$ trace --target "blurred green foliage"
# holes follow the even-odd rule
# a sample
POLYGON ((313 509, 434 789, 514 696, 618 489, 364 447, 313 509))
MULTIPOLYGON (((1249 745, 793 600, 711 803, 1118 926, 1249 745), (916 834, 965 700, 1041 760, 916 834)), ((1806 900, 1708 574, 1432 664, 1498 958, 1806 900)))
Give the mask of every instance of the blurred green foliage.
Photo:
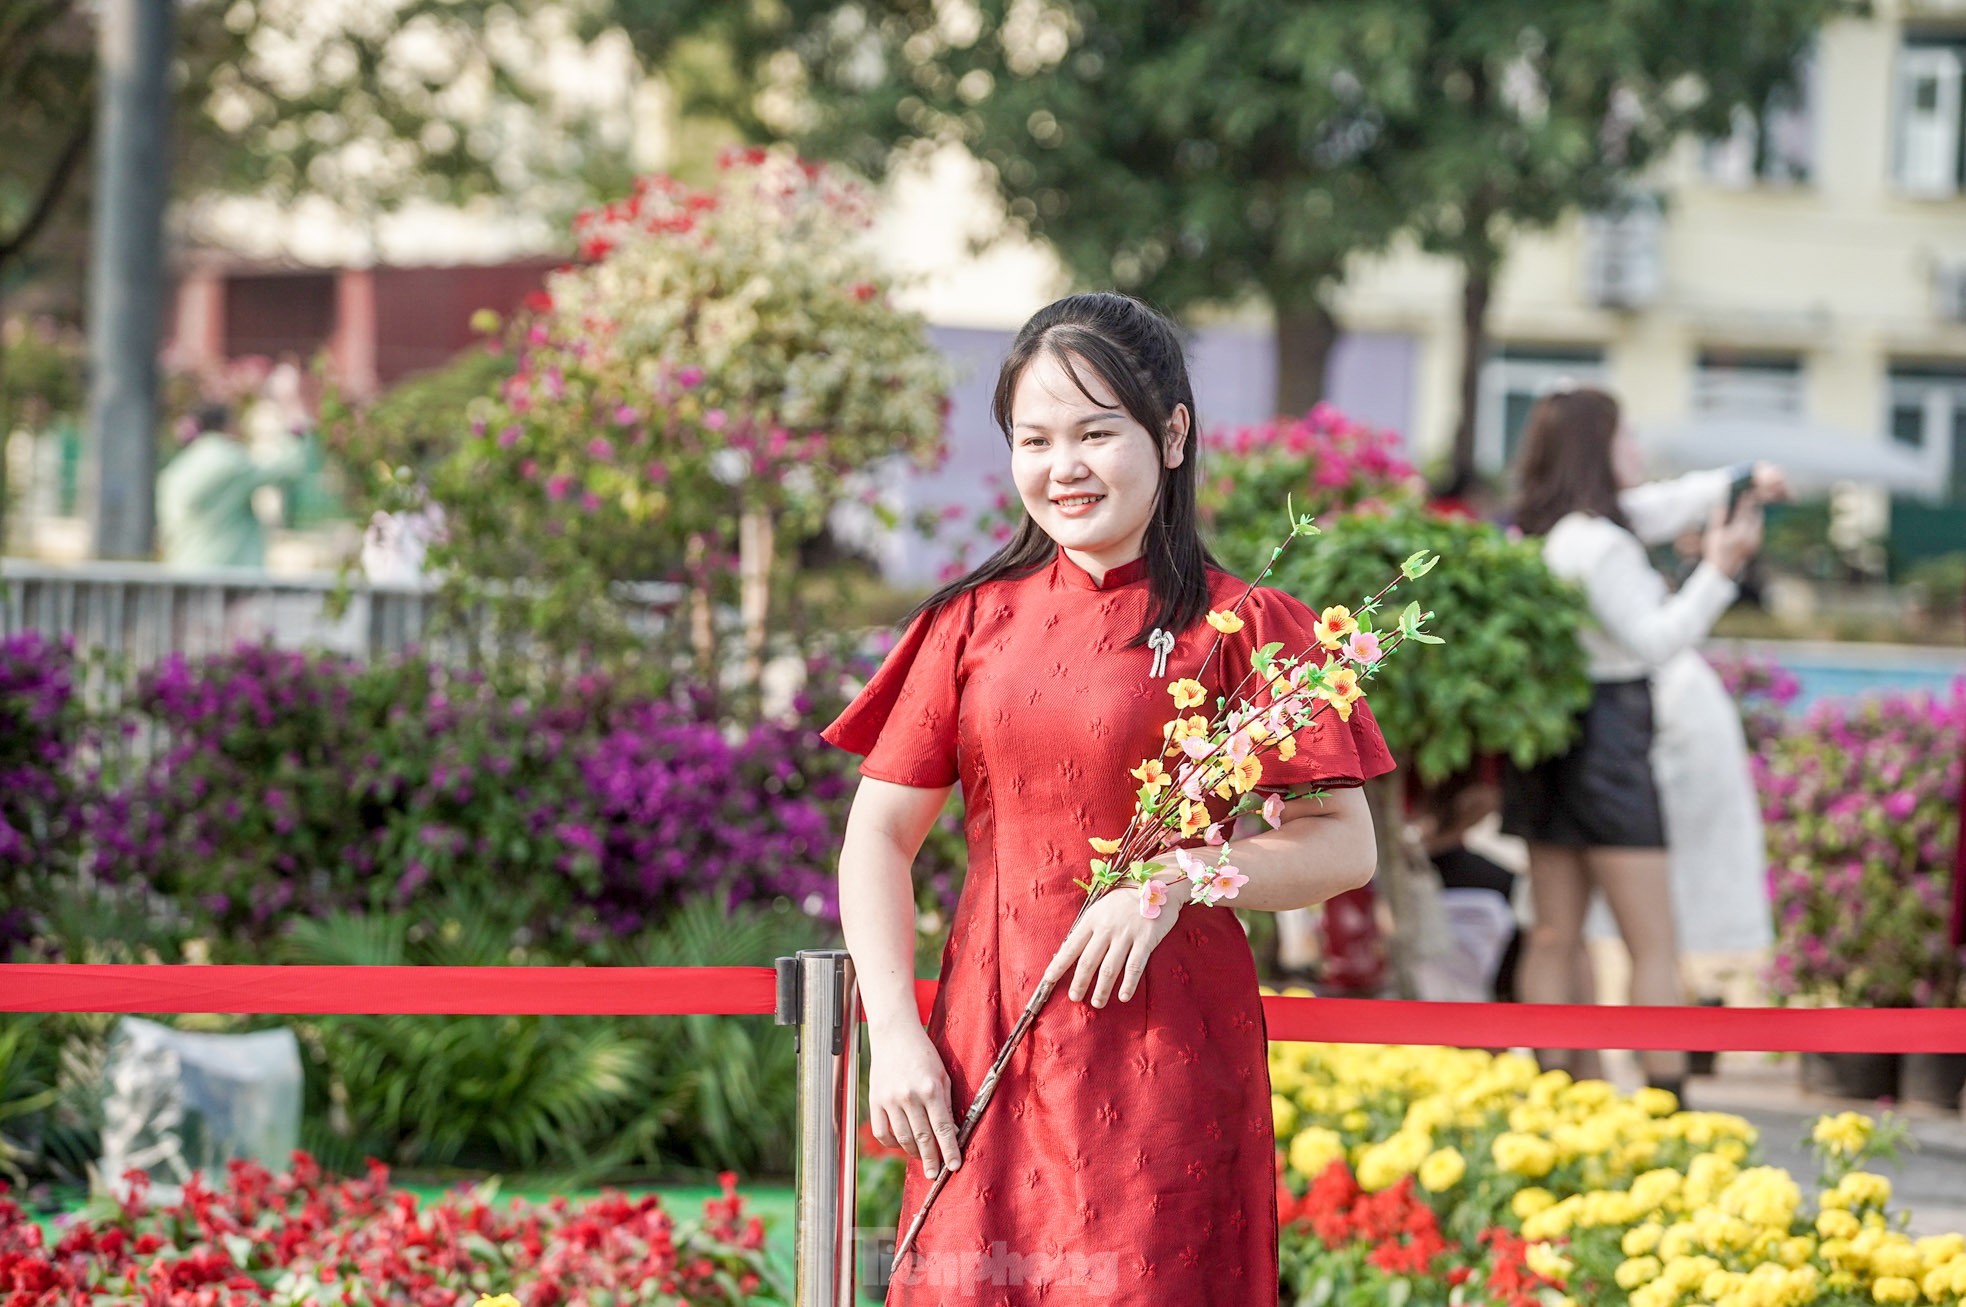
MULTIPOLYGON (((1268 583, 1319 609, 1339 603, 1355 607, 1397 574, 1402 560, 1423 549, 1442 558, 1433 571, 1393 592, 1399 608, 1412 601, 1434 614, 1427 626, 1446 642, 1389 658, 1367 684, 1367 698, 1394 754, 1429 785, 1460 773, 1482 755, 1501 754, 1524 766, 1561 752, 1574 738, 1576 717, 1591 696, 1585 659, 1575 634, 1588 612, 1580 592, 1555 580, 1543 563, 1538 540, 1512 539, 1491 523, 1431 516, 1415 508, 1381 515, 1347 514, 1328 521, 1320 535, 1288 549, 1268 583)), ((1282 510, 1270 521, 1218 522, 1219 544, 1227 564, 1253 577, 1283 531, 1282 510)))

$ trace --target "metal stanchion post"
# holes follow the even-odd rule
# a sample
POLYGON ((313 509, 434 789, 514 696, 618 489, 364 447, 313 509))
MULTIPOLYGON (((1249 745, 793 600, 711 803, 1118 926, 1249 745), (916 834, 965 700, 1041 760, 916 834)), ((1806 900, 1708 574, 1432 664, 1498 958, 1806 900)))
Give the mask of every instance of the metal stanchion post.
POLYGON ((777 960, 776 1022, 797 1027, 798 1135, 794 1307, 852 1307, 855 1297, 856 1150, 858 1062, 858 997, 852 960, 844 950, 819 950, 777 960))

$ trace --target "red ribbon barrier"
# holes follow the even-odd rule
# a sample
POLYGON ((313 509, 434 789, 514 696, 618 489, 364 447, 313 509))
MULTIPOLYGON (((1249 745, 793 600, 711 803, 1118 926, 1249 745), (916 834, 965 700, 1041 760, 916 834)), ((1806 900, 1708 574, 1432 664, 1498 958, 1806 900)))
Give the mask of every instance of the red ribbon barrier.
MULTIPOLYGON (((379 967, 0 964, 0 1012, 68 1012, 328 1014, 770 1015, 775 1007, 775 973, 770 967, 379 967)), ((1264 1012, 1269 1040, 1474 1047, 1602 1048, 1797 1052, 1966 1053, 1966 1009, 1754 1009, 1460 1003, 1265 997, 1264 1012)), ((936 982, 917 981, 917 1001, 926 1016, 936 982)))

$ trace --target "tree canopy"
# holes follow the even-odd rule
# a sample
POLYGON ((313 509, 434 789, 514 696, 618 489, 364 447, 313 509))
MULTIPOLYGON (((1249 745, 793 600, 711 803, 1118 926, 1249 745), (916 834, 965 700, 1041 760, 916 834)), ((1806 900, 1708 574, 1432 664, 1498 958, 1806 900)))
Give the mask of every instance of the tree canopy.
POLYGON ((782 135, 874 174, 927 143, 960 143, 985 164, 1015 226, 1051 242, 1078 281, 1132 290, 1174 311, 1260 300, 1277 314, 1280 411, 1299 411, 1321 390, 1324 355, 1334 332, 1325 304, 1352 259, 1406 235, 1461 262, 1476 280, 1467 367, 1478 368, 1488 288, 1514 234, 1611 201, 1686 132, 1724 134, 1741 107, 1758 113, 1791 84, 1798 57, 1825 21, 1854 7, 1848 0, 1774 0, 1745 8, 1729 0, 1637 0, 1610 6, 1573 0, 1218 0, 1200 5, 1169 0, 972 0, 783 0, 774 6, 698 6, 619 0, 613 16, 657 58, 685 32, 715 28, 727 70, 692 86, 697 98, 756 136, 782 135))

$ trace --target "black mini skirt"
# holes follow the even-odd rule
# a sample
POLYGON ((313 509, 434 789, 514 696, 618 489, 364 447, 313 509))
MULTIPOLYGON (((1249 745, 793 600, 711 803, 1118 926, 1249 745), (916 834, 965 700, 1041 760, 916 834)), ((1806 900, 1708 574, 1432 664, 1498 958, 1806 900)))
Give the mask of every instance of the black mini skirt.
POLYGON ((1577 847, 1662 848, 1666 846, 1662 811, 1650 759, 1654 733, 1653 704, 1648 680, 1596 683, 1591 703, 1580 716, 1581 735, 1569 751, 1524 770, 1506 763, 1503 780, 1502 831, 1529 841, 1577 847))

